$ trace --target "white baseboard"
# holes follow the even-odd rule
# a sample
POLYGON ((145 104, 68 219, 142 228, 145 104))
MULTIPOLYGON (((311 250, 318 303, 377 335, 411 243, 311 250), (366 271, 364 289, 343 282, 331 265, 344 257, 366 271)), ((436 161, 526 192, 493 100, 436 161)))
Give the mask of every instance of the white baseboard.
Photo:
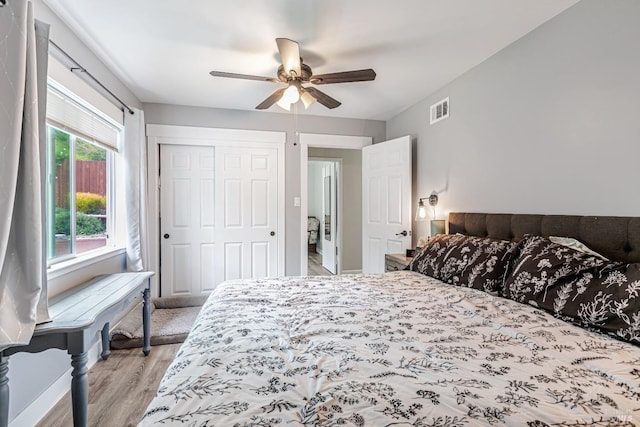
POLYGON ((342 274, 362 274, 362 270, 344 270, 343 269, 342 274))
MULTIPOLYGON (((70 390, 72 368, 70 368, 21 412, 9 423, 9 427, 36 426, 47 414, 70 390)), ((87 367, 89 369, 97 362, 101 352, 101 343, 99 339, 88 351, 88 360, 87 367)), ((69 355, 69 364, 71 363, 71 359, 69 355)))

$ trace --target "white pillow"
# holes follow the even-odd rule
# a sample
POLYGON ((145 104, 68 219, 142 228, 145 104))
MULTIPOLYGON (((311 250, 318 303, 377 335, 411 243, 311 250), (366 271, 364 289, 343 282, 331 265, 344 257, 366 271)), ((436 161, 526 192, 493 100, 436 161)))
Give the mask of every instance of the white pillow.
POLYGON ((598 257, 604 260, 609 261, 607 258, 589 248, 581 242, 573 238, 553 236, 549 236, 549 240, 554 243, 571 248, 578 251, 598 257))

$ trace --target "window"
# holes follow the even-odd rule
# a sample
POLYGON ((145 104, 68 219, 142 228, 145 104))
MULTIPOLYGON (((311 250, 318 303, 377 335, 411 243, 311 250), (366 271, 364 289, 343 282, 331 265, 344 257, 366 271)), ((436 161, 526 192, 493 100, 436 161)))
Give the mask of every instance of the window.
POLYGON ((49 265, 102 248, 113 246, 114 215, 113 174, 117 146, 122 129, 54 82, 50 81, 47 106, 47 186, 46 190, 47 258, 49 265))

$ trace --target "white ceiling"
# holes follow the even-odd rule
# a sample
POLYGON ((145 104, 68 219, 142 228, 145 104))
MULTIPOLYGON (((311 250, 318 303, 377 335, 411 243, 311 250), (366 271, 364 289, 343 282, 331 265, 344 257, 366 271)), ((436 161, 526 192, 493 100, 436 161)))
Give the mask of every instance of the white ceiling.
MULTIPOLYGON (((280 60, 274 38, 284 37, 299 41, 302 59, 317 74, 371 68, 378 74, 375 81, 326 85, 317 87, 343 103, 332 111, 316 103, 306 110, 299 108, 299 114, 384 120, 389 119, 438 89, 578 1, 574 0, 247 0, 224 1, 200 0, 181 1, 157 0, 100 1, 96 0, 45 0, 46 4, 90 47, 142 102, 251 110, 281 85, 273 83, 213 77, 208 72, 214 70, 274 77, 280 60)), ((274 105, 269 111, 285 111, 274 105)))

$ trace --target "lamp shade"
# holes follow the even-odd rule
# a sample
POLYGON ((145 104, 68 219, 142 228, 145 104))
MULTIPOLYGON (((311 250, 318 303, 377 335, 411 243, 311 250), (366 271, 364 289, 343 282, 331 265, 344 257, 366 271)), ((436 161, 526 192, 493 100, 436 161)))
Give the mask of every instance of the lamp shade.
POLYGON ((297 102, 300 98, 300 96, 297 87, 294 85, 290 85, 285 91, 282 98, 284 102, 289 103, 289 104, 297 102))
POLYGON ((306 110, 307 109, 308 109, 312 104, 316 102, 316 97, 315 99, 312 95, 305 91, 300 95, 300 99, 302 100, 306 110))
POLYGON ((415 221, 426 221, 427 215, 427 210, 425 205, 422 198, 421 200, 420 198, 418 205, 417 211, 416 212, 415 221))
POLYGON ((298 88, 295 84, 290 84, 283 94, 281 98, 277 103, 280 107, 290 112, 291 104, 297 103, 300 98, 300 94, 298 88))

